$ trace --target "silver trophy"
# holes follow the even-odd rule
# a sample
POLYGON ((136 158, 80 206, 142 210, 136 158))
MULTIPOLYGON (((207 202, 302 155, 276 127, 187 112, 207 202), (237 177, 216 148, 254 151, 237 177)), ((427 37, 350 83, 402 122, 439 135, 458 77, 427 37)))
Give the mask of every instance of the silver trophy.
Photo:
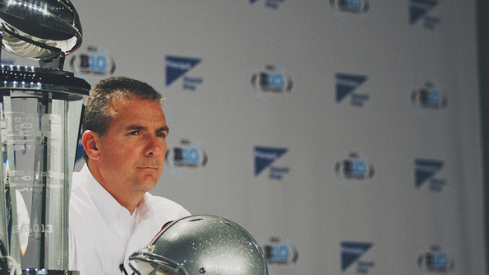
POLYGON ((70 0, 0 0, 0 28, 2 49, 25 58, 39 60, 40 67, 10 66, 0 66, 0 137, 1 141, 0 168, 0 201, 0 237, 7 248, 9 254, 20 264, 23 274, 75 274, 79 272, 68 270, 68 223, 70 184, 80 126, 83 98, 89 94, 90 86, 86 81, 75 77, 73 73, 63 71, 64 57, 79 48, 82 38, 82 31, 78 15, 70 0))

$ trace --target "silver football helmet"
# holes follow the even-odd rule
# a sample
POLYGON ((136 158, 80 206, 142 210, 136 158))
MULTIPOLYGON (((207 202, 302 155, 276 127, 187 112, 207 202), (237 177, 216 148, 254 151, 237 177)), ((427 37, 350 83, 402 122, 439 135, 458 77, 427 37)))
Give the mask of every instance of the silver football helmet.
POLYGON ((222 217, 207 215, 195 215, 180 219, 166 226, 160 231, 149 245, 132 254, 129 258, 131 267, 136 274, 151 275, 159 274, 190 275, 268 275, 268 270, 264 255, 254 239, 247 231, 237 224, 222 217))

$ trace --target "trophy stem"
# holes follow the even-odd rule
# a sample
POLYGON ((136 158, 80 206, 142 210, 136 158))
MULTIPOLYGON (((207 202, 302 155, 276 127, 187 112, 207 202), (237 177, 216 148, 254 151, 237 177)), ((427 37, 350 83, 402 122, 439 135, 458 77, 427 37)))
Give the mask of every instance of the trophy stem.
POLYGON ((62 51, 57 57, 51 60, 47 61, 39 60, 39 64, 41 68, 55 69, 62 70, 63 70, 65 58, 65 55, 62 51))

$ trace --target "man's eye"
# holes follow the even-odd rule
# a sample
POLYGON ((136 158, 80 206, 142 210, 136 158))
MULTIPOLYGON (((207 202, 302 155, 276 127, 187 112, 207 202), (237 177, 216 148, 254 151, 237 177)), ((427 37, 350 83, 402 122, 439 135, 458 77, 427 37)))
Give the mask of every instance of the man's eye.
POLYGON ((128 134, 129 135, 136 135, 140 132, 138 131, 133 131, 128 134))
POLYGON ((166 133, 162 132, 164 133, 158 133, 157 136, 162 138, 166 137, 166 133))

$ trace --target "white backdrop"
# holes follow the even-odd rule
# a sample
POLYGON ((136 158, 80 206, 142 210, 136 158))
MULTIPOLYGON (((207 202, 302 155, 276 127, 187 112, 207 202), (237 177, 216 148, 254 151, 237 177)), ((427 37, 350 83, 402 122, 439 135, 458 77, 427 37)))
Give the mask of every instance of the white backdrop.
MULTIPOLYGON (((153 193, 179 202, 194 214, 205 213, 224 216, 247 228, 266 252, 271 275, 296 274, 485 274, 485 256, 483 236, 483 203, 476 54, 475 1, 471 0, 334 0, 237 0, 233 1, 105 0, 73 0, 82 21, 84 39, 82 48, 66 58, 65 70, 73 71, 94 85, 103 78, 122 75, 148 82, 165 96, 164 110, 170 129, 167 160, 163 176, 153 193)), ((20 63, 5 56, 3 62, 20 63)))

